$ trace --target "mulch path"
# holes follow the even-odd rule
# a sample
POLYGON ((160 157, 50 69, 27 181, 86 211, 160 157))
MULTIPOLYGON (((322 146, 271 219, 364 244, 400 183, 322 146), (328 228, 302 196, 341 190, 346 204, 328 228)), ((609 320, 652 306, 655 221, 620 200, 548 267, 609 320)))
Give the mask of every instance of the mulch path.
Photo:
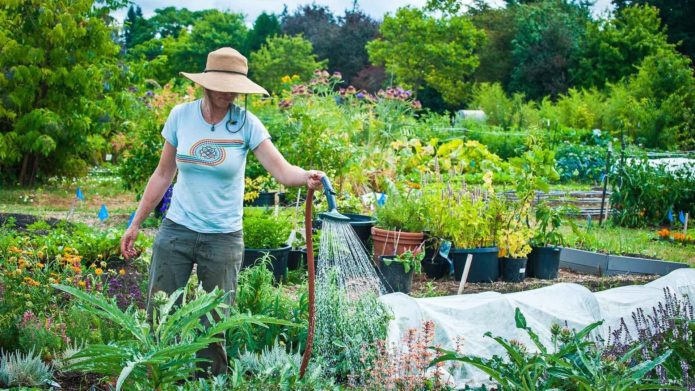
MULTIPOLYGON (((508 293, 534 289, 563 282, 574 283, 584 286, 592 292, 628 285, 639 285, 647 283, 661 277, 657 275, 628 275, 606 276, 602 277, 574 272, 564 269, 560 269, 557 280, 544 280, 532 278, 526 278, 523 282, 517 283, 502 282, 484 283, 466 283, 464 290, 464 294, 492 291, 503 293, 508 293)), ((413 282, 411 296, 418 297, 426 297, 450 295, 457 294, 459 282, 450 277, 437 280, 428 279, 425 274, 415 275, 413 282)))

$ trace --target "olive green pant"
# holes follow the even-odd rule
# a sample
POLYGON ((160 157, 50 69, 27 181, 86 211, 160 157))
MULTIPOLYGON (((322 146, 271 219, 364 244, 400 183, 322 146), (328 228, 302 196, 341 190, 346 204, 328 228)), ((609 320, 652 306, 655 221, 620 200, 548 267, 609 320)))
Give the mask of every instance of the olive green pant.
MULTIPOLYGON (((151 316, 152 308, 152 296, 160 290, 169 295, 187 284, 194 265, 196 263, 197 277, 204 290, 210 292, 216 287, 231 293, 227 296, 227 305, 233 305, 236 293, 237 277, 242 263, 244 247, 242 230, 230 233, 198 233, 168 219, 164 219, 154 240, 152 260, 150 267, 147 311, 151 316)), ((212 344, 198 353, 197 357, 209 360, 199 366, 205 372, 209 371, 214 375, 226 373, 228 363, 224 342, 212 344)), ((207 323, 207 319, 201 319, 202 323, 207 323)), ((224 334, 218 337, 224 338, 224 334)))

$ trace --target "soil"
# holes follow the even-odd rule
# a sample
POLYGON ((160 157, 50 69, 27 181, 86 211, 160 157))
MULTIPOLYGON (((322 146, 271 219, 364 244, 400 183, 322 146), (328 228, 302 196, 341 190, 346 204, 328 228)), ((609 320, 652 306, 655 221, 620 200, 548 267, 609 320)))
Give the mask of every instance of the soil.
POLYGON ((101 375, 88 373, 64 372, 58 372, 55 376, 55 381, 61 386, 60 391, 107 391, 113 388, 101 375))
MULTIPOLYGON (((466 283, 464 290, 464 294, 492 291, 503 293, 508 293, 534 289, 559 283, 574 283, 584 286, 592 292, 628 285, 639 285, 647 283, 661 277, 657 275, 628 275, 606 276, 602 277, 574 272, 564 269, 560 269, 557 280, 544 280, 532 278, 526 278, 523 282, 517 283, 500 282, 486 283, 466 283)), ((430 280, 423 274, 414 276, 411 295, 415 297, 428 297, 450 295, 456 295, 460 283, 449 276, 439 280, 430 280)))

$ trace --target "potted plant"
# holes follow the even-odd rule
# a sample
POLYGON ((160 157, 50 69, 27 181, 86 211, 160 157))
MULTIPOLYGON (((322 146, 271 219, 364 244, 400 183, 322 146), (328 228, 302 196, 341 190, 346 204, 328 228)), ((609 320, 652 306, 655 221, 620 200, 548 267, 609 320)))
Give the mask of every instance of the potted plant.
MULTIPOLYGON (((371 250, 371 229, 374 225, 376 221, 374 217, 362 214, 363 205, 359 197, 353 196, 346 193, 341 193, 336 198, 337 208, 340 213, 350 219, 349 223, 368 252, 371 250)), ((328 210, 327 199, 321 195, 318 202, 315 206, 315 211, 324 211, 328 210)), ((319 220, 316 225, 320 227, 322 221, 319 220)))
POLYGON ((267 253, 271 259, 270 267, 273 271, 276 281, 279 281, 286 276, 288 255, 291 248, 287 243, 292 227, 289 217, 283 213, 275 214, 273 209, 255 208, 250 208, 246 207, 244 211, 243 228, 245 245, 243 267, 245 268, 255 265, 267 253))
POLYGON ((492 187, 492 173, 488 171, 484 175, 482 188, 473 188, 464 183, 458 184, 434 185, 428 188, 426 199, 426 212, 429 229, 433 236, 450 241, 454 244, 449 256, 454 265, 454 275, 456 280, 461 280, 467 256, 472 254, 472 262, 467 279, 468 282, 491 282, 496 280, 499 275, 498 249, 495 245, 495 239, 499 224, 502 200, 496 196, 492 187))
POLYGON ((398 255, 379 256, 380 261, 379 268, 385 282, 390 292, 400 292, 408 294, 411 290, 413 273, 421 273, 421 264, 424 254, 420 246, 413 250, 408 250, 398 255))
POLYGON ((275 199, 277 194, 278 200, 278 204, 283 204, 285 200, 285 193, 280 191, 280 186, 272 176, 268 175, 264 176, 262 175, 252 179, 253 178, 245 177, 245 187, 244 200, 246 205, 251 206, 270 206, 275 205, 276 201, 275 199))
MULTIPOLYGON (((542 203, 536 206, 535 214, 536 232, 531 241, 531 251, 528 257, 528 261, 526 271, 528 276, 543 279, 556 279, 558 273, 561 251, 562 250, 560 246, 564 245, 564 237, 560 231, 563 221, 563 216, 569 213, 576 212, 577 207, 563 206, 554 208, 544 203, 542 203)), ((576 230, 576 224, 571 220, 567 220, 572 230, 576 230)))
POLYGON ((371 229, 375 265, 379 264, 379 256, 388 255, 399 255, 409 250, 413 250, 421 245, 424 239, 424 226, 421 195, 414 183, 407 190, 402 192, 396 191, 390 192, 384 204, 378 207, 375 214, 376 220, 375 224, 371 229))
POLYGON ((526 273, 527 256, 531 251, 530 240, 533 235, 532 231, 527 227, 522 224, 512 224, 509 228, 505 228, 500 230, 497 242, 499 247, 500 269, 500 273, 503 281, 510 282, 520 282, 524 280, 526 273))

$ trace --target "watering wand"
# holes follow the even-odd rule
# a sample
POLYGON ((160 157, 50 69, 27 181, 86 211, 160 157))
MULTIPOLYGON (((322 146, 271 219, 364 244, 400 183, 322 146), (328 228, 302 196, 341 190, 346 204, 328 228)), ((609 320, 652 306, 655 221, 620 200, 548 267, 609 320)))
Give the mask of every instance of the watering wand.
MULTIPOLYGON (((315 327, 315 268, 313 247, 312 224, 312 205, 314 190, 308 189, 306 201, 305 214, 305 232, 307 247, 308 288, 309 302, 309 309, 308 330, 305 350, 302 359, 300 370, 300 379, 304 376, 310 357, 313 344, 313 340, 315 327)), ((328 211, 320 214, 322 219, 345 223, 349 222, 349 218, 339 213, 336 206, 335 192, 327 176, 323 176, 321 180, 328 205, 328 211)))

